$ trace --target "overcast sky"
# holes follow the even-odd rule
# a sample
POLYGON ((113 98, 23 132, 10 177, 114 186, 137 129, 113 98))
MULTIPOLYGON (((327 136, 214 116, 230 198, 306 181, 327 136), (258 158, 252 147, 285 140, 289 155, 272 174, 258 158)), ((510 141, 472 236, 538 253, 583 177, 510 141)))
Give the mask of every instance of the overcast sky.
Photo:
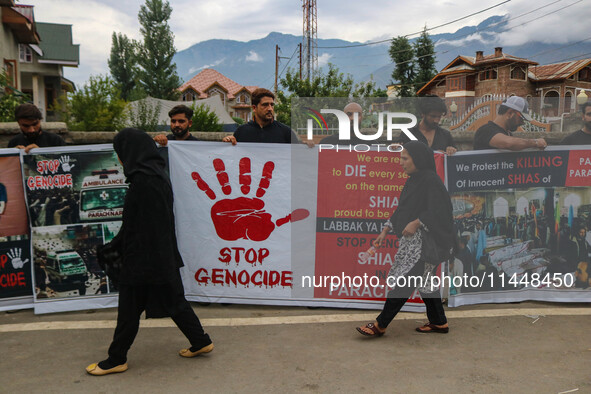
MULTIPOLYGON (((503 0, 487 0, 480 2, 469 0, 413 0, 375 0, 364 2, 357 0, 318 0, 318 37, 364 42, 412 33, 421 30, 424 26, 433 27, 501 3, 503 0)), ((230 39, 244 41, 262 38, 272 31, 297 35, 302 35, 302 0, 259 0, 255 1, 233 0, 170 0, 173 11, 169 23, 175 36, 175 45, 178 51, 185 49, 198 42, 210 39, 230 39)), ((81 86, 91 75, 108 73, 107 59, 110 52, 112 31, 122 32, 132 38, 140 39, 138 13, 142 0, 21 0, 19 4, 30 4, 35 6, 35 20, 43 22, 73 24, 74 44, 80 44, 80 66, 76 69, 66 68, 65 76, 81 86)), ((533 40, 557 44, 591 38, 591 0, 544 0, 540 2, 513 0, 498 7, 431 32, 435 34, 455 31, 464 26, 475 25, 490 16, 510 14, 513 18, 546 5, 550 6, 511 21, 510 27, 541 17, 501 35, 501 45, 518 45, 533 40)))

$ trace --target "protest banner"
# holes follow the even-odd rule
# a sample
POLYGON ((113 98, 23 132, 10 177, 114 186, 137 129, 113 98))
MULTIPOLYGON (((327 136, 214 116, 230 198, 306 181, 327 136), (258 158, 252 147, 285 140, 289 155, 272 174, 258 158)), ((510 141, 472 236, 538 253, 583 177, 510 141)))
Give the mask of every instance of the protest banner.
MULTIPOLYGON (((291 227, 310 220, 310 211, 303 206, 293 209, 291 201, 292 188, 291 179, 291 146, 268 144, 264 146, 247 144, 236 147, 226 144, 170 142, 169 147, 169 158, 171 179, 175 196, 175 211, 179 248, 186 266, 181 270, 187 296, 192 300, 224 302, 274 304, 290 303, 295 280, 292 267, 291 227)), ((310 260, 310 272, 314 271, 310 260)), ((315 201, 308 201, 311 206, 315 201)))
POLYGON ((591 225, 591 162, 589 149, 578 147, 552 147, 542 152, 463 152, 447 158, 447 182, 454 206, 454 215, 461 239, 460 250, 451 268, 451 277, 456 279, 450 293, 449 306, 488 302, 510 302, 528 300, 571 302, 588 302, 591 298, 588 270, 591 235, 586 234, 591 225))
POLYGON ((33 299, 32 294, 30 241, 25 199, 22 178, 22 170, 20 160, 20 150, 14 149, 1 149, 0 154, 0 310, 7 310, 32 307, 33 299))
POLYGON ((127 187, 121 166, 110 144, 93 146, 61 148, 42 148, 34 150, 32 154, 23 155, 24 181, 32 229, 31 243, 35 278, 35 313, 42 313, 94 308, 116 305, 116 297, 111 296, 116 291, 99 266, 96 257, 96 246, 106 243, 118 233, 122 216, 124 199, 127 187))

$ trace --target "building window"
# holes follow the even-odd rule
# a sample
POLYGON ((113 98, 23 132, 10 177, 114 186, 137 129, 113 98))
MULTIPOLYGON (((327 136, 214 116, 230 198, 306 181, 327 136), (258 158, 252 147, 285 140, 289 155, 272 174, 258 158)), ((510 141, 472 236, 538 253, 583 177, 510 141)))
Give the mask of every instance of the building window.
MULTIPOLYGON (((5 59, 4 62, 4 70, 6 77, 7 75, 7 80, 8 86, 18 89, 17 69, 16 60, 10 59, 5 59)), ((8 87, 7 88, 6 92, 9 92, 8 87)))
POLYGON ((243 93, 243 94, 238 95, 236 99, 236 103, 240 104, 249 104, 250 101, 249 96, 243 93))
POLYGON ((580 81, 587 82, 591 82, 591 67, 586 67, 578 72, 578 80, 580 81))
POLYGON ((493 68, 486 68, 479 73, 479 81, 490 80, 496 80, 497 78, 497 70, 493 68))
POLYGON ((221 99, 223 104, 225 105, 226 96, 224 92, 221 90, 215 87, 208 91, 208 97, 212 97, 218 95, 219 95, 221 99))
POLYGON ((511 68, 511 73, 510 78, 514 80, 526 80, 527 71, 524 67, 520 66, 514 66, 512 67, 511 68))
POLYGON ((32 63, 33 56, 32 54, 32 50, 28 45, 20 44, 19 45, 19 61, 22 63, 32 63))
POLYGON ((466 77, 463 76, 459 77, 448 77, 447 91, 462 91, 466 90, 465 78, 466 77))
POLYGON ((197 94, 191 89, 189 89, 185 91, 182 96, 182 101, 193 101, 197 100, 197 94))

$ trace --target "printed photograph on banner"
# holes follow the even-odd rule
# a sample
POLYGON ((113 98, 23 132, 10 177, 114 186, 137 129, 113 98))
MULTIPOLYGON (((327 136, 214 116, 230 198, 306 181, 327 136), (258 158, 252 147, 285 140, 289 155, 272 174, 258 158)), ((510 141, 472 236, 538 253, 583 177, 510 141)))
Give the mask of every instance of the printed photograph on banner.
POLYGON ((104 221, 121 220, 124 200, 127 188, 122 168, 114 151, 107 152, 77 152, 57 154, 41 154, 24 156, 24 171, 29 209, 33 227, 43 227, 47 226, 104 221))
POLYGON ((0 242, 0 299, 4 299, 12 297, 32 296, 31 268, 30 243, 29 238, 21 240, 0 242))
POLYGON ((0 243, 8 241, 15 241, 28 238, 28 224, 26 206, 23 191, 23 183, 20 159, 18 155, 0 155, 0 243))
POLYGON ((591 234, 587 233, 591 226, 591 189, 580 187, 551 187, 547 188, 514 189, 465 194, 457 193, 452 195, 456 225, 460 236, 459 251, 450 269, 452 277, 459 278, 451 284, 450 295, 473 292, 527 289, 591 289, 589 266, 591 255, 591 234), (479 278, 470 282, 458 279, 466 276, 479 278))
POLYGON ((175 211, 179 248, 185 264, 183 269, 185 288, 188 295, 222 297, 285 298, 290 296, 293 280, 290 255, 291 226, 308 218, 309 212, 304 209, 292 209, 290 202, 290 175, 289 146, 271 149, 252 145, 245 147, 222 146, 214 153, 207 147, 189 146, 185 144, 169 144, 172 183, 175 196, 175 211))
POLYGON ((85 224, 42 227, 33 228, 32 238, 34 261, 35 285, 35 291, 37 299, 46 298, 63 298, 76 296, 106 294, 110 292, 109 284, 105 275, 98 264, 96 256, 96 246, 104 243, 103 223, 85 224))

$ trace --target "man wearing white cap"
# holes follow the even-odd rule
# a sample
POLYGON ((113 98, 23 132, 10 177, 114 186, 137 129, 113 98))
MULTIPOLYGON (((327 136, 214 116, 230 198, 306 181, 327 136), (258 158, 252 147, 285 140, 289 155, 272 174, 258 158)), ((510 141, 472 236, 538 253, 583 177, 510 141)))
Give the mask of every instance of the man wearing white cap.
POLYGON ((497 115, 494 120, 480 127, 476 132, 474 138, 474 150, 493 149, 505 149, 514 151, 518 151, 529 148, 536 148, 542 150, 546 148, 547 144, 543 138, 531 139, 513 137, 512 133, 527 120, 531 122, 531 118, 528 114, 528 105, 525 99, 517 96, 512 96, 505 100, 500 106, 497 115))

